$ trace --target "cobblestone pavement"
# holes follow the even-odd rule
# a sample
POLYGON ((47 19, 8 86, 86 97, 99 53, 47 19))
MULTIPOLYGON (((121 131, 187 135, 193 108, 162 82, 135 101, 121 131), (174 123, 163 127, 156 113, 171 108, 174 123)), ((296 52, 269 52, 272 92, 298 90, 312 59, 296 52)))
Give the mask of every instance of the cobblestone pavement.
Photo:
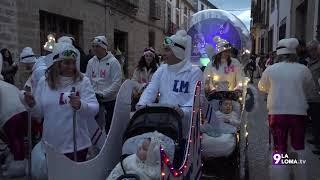
MULTIPOLYGON (((248 120, 249 144, 248 151, 250 175, 250 180, 269 180, 269 167, 270 161, 269 140, 269 136, 267 120, 267 112, 265 98, 264 94, 260 93, 258 107, 254 112, 248 114, 248 120)), ((306 163, 308 174, 308 180, 320 180, 320 156, 317 156, 312 153, 312 150, 314 150, 313 146, 307 143, 306 144, 306 163)), ((310 139, 310 128, 308 128, 307 133, 307 138, 305 139, 310 139)))

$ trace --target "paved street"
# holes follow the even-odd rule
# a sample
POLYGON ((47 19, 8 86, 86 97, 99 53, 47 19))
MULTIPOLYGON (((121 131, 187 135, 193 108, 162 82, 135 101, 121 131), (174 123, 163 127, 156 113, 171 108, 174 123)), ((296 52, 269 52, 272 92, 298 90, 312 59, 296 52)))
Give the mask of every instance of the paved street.
MULTIPOLYGON (((248 150, 249 158, 250 180, 269 180, 269 167, 268 169, 269 163, 270 155, 268 147, 269 146, 267 117, 266 102, 264 101, 264 97, 261 92, 259 100, 259 107, 253 112, 248 115, 249 148, 248 150)), ((320 159, 319 161, 320 156, 315 156, 312 152, 313 148, 310 144, 306 143, 307 164, 308 176, 308 180, 320 180, 320 173, 319 169, 320 165, 320 159)), ((308 129, 308 134, 306 139, 310 139, 310 129, 308 129)))
MULTIPOLYGON (((266 105, 262 92, 260 95, 258 108, 253 112, 248 114, 248 121, 249 143, 249 147, 248 151, 249 157, 250 180, 269 180, 269 168, 268 170, 269 163, 268 159, 269 159, 268 140, 267 114, 266 105)), ((308 180, 320 180, 320 173, 319 169, 320 165, 320 159, 319 161, 320 156, 315 156, 312 152, 313 148, 310 144, 306 143, 307 164, 308 176, 308 180)), ((310 138, 309 132, 311 131, 308 129, 307 139, 310 138)), ((13 180, 23 180, 26 178, 17 178, 13 180)), ((6 178, 0 176, 0 180, 6 180, 6 178)))

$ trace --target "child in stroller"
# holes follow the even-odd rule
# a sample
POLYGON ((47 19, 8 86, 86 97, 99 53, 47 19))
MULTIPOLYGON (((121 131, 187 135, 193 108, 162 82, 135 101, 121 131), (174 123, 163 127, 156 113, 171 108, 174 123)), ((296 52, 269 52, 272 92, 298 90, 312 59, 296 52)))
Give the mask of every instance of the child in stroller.
POLYGON ((165 149, 174 147, 173 141, 167 141, 168 137, 156 131, 155 132, 142 134, 148 137, 141 140, 142 136, 139 137, 142 143, 138 148, 135 154, 130 155, 120 162, 116 166, 111 173, 107 179, 108 180, 112 180, 121 179, 124 174, 135 176, 133 175, 137 175, 141 179, 149 179, 151 180, 156 179, 160 179, 160 174, 161 176, 160 169, 161 158, 159 152, 160 146, 165 149))
POLYGON ((234 102, 229 98, 225 99, 219 100, 219 110, 215 112, 215 116, 216 116, 212 122, 209 121, 202 125, 201 130, 203 134, 202 142, 203 152, 203 157, 227 157, 234 151, 236 144, 235 134, 236 134, 240 124, 239 116, 232 106, 237 103, 234 102))
POLYGON ((159 104, 154 104, 143 107, 136 112, 131 119, 123 136, 122 157, 127 157, 122 161, 123 167, 120 162, 111 173, 108 180, 118 177, 124 174, 127 176, 131 174, 135 174, 142 179, 159 179, 161 174, 160 169, 161 162, 160 155, 160 146, 164 149, 171 161, 177 160, 176 153, 179 152, 179 144, 181 144, 182 136, 182 123, 180 114, 172 107, 159 104), (143 164, 143 168, 141 168, 141 164, 143 164), (154 174, 155 172, 159 172, 158 174, 154 174))

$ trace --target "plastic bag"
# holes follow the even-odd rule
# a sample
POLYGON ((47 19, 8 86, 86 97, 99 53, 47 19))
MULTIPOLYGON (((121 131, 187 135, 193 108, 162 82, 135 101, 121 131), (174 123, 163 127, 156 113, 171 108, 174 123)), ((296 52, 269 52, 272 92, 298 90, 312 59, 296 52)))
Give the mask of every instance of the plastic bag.
POLYGON ((33 148, 31 156, 32 164, 32 172, 33 180, 47 180, 48 178, 47 164, 45 152, 44 146, 42 142, 41 141, 33 148))

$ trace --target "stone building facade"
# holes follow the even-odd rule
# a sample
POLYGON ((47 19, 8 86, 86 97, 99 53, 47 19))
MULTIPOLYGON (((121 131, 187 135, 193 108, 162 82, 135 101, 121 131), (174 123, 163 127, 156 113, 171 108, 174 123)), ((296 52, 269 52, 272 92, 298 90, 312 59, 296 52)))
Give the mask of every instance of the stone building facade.
POLYGON ((0 48, 6 47, 12 51, 16 60, 22 48, 28 46, 32 47, 35 53, 41 55, 43 44, 47 41, 46 37, 49 33, 53 33, 58 37, 64 35, 70 35, 74 36, 79 45, 87 53, 91 46, 91 42, 92 38, 98 35, 106 35, 110 45, 110 50, 119 49, 126 58, 125 66, 127 77, 130 77, 145 47, 153 46, 158 51, 162 44, 162 40, 165 35, 164 16, 165 18, 164 9, 165 4, 160 0, 124 0, 120 1, 116 0, 34 0, 0 0, 0 48))

